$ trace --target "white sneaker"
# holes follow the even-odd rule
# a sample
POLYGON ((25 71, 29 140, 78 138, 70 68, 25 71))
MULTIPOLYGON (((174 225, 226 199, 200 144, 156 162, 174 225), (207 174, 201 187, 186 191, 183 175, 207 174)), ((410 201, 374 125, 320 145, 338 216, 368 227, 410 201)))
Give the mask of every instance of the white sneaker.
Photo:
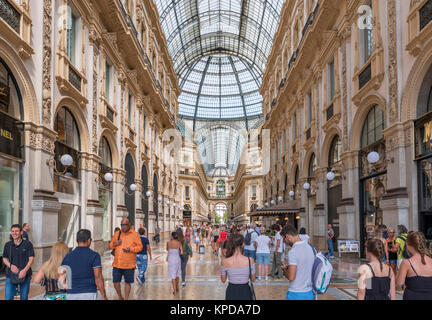
POLYGON ((186 285, 186 283, 184 282, 182 282, 182 286, 185 287, 186 285))
POLYGON ((268 276, 265 276, 265 280, 268 281, 269 280, 268 276))

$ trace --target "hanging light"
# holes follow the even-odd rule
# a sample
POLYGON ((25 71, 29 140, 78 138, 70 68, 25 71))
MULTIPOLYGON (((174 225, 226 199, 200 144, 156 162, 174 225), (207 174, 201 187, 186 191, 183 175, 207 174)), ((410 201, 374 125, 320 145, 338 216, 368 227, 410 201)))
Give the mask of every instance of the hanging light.
POLYGON ((368 154, 367 159, 369 163, 373 164, 377 163, 380 159, 380 156, 377 152, 373 151, 368 154))
POLYGON ((157 200, 159 201, 157 202, 162 202, 163 198, 162 200, 162 196, 158 196, 157 200))
POLYGON ((335 173, 332 171, 331 171, 327 173, 327 178, 329 181, 333 181, 335 178, 335 173))
POLYGON ((170 203, 169 199, 168 201, 167 199, 166 204, 169 205, 170 203))
POLYGON ((137 189, 137 188, 136 184, 131 184, 130 187, 129 187, 132 192, 136 191, 137 189))
POLYGON ((269 207, 269 203, 267 201, 265 204, 265 207, 269 207))
POLYGON ((271 200, 271 204, 274 205, 275 204, 275 200, 271 200))
POLYGON ((279 196, 278 199, 278 201, 282 202, 283 201, 283 197, 281 196, 279 196))
POLYGON ((294 197, 295 193, 294 191, 290 191, 289 194, 290 197, 294 197))
POLYGON ((311 186, 307 181, 303 186, 304 190, 308 190, 312 187, 311 186))
POLYGON ((176 203, 173 203, 172 207, 173 205, 173 208, 176 208, 177 204, 176 206, 176 203))
POLYGON ((151 197, 152 195, 152 193, 149 189, 146 193, 147 198, 148 197, 151 197))

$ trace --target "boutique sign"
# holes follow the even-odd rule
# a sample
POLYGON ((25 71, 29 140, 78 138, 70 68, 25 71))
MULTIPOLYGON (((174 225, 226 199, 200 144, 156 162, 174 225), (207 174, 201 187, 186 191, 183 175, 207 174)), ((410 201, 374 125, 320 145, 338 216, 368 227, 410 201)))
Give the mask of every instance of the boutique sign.
POLYGON ((21 150, 22 142, 22 136, 20 126, 21 122, 17 120, 2 112, 0 112, 0 152, 17 158, 22 158, 21 150))

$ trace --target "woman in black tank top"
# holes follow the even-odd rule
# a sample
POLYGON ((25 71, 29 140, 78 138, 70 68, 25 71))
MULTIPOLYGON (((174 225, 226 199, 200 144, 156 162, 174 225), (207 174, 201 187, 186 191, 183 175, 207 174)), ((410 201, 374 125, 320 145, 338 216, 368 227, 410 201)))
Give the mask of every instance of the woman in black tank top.
POLYGON ((360 275, 358 285, 359 290, 357 296, 358 300, 395 300, 396 293, 395 288, 395 276, 390 266, 383 264, 382 261, 385 255, 385 250, 384 243, 379 239, 371 239, 366 242, 366 258, 371 262, 361 266, 358 271, 360 275))
POLYGON ((405 300, 432 300, 432 259, 426 255, 426 244, 424 235, 420 232, 409 232, 407 239, 407 249, 413 256, 409 259, 403 261, 397 277, 397 285, 401 286, 405 283, 405 290, 403 298, 405 300))

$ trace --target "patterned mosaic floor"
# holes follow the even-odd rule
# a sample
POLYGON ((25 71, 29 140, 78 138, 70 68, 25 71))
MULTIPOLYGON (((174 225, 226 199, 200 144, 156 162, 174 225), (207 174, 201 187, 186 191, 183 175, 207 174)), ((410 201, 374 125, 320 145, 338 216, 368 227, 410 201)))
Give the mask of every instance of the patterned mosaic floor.
MULTIPOLYGON (((172 293, 171 282, 168 278, 168 267, 165 261, 166 255, 164 243, 157 246, 153 245, 153 260, 150 261, 146 275, 147 282, 143 285, 133 284, 130 300, 224 300, 227 283, 222 285, 219 275, 220 257, 214 256, 207 247, 205 256, 194 252, 193 258, 189 260, 187 270, 186 287, 180 287, 179 293, 174 297, 172 293)), ((357 269, 360 263, 359 259, 335 258, 332 262, 334 270, 331 287, 325 295, 319 297, 319 300, 352 300, 356 298, 357 269)), ((257 281, 254 285, 258 300, 284 300, 288 284, 287 280, 272 280, 266 281, 257 281)), ((107 252, 103 257, 103 272, 108 298, 112 300, 118 299, 112 283, 112 256, 107 252)), ((44 290, 39 285, 32 285, 30 292, 30 299, 38 300, 42 299, 44 290)), ((4 299, 4 279, 0 284, 0 299, 4 299)))

